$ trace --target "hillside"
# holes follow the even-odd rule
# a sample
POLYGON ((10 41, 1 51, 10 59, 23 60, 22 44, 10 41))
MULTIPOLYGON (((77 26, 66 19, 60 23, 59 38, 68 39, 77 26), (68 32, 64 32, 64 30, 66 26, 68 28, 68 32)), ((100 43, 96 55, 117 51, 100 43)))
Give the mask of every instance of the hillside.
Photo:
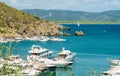
POLYGON ((39 18, 35 16, 33 16, 29 14, 16 9, 9 6, 4 3, 1 3, 0 1, 0 37, 9 37, 24 36, 29 36, 27 37, 33 36, 48 35, 59 35, 63 34, 59 31, 58 25, 52 22, 46 21, 39 18))
POLYGON ((22 10, 26 12, 34 15, 44 19, 46 20, 59 21, 79 21, 83 22, 81 21, 92 22, 120 22, 120 13, 119 15, 120 11, 120 10, 109 11, 101 12, 89 12, 77 11, 63 10, 49 10, 35 9, 25 9, 27 10, 22 10))

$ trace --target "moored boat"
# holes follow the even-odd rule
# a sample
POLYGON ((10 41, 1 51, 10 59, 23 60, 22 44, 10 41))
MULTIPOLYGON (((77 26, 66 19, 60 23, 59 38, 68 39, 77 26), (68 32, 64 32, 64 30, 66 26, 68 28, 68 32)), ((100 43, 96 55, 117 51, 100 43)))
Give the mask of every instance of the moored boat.
POLYGON ((102 76, 120 76, 120 70, 116 69, 118 70, 114 69, 116 70, 109 70, 102 73, 102 76))
POLYGON ((7 39, 1 38, 0 39, 0 43, 7 43, 9 41, 7 39))
POLYGON ((54 51, 51 51, 45 48, 43 48, 40 46, 36 45, 32 45, 31 51, 30 49, 28 53, 30 54, 27 56, 28 61, 29 60, 37 60, 39 58, 51 58, 51 56, 53 52, 54 51))
POLYGON ((57 57, 53 59, 56 60, 60 60, 73 61, 76 54, 77 53, 73 53, 69 50, 65 50, 65 48, 63 47, 61 52, 59 52, 57 57))
POLYGON ((50 40, 53 41, 66 41, 66 39, 59 38, 53 37, 51 37, 50 40))
POLYGON ((45 36, 40 36, 38 40, 38 41, 45 42, 51 39, 45 36))
POLYGON ((115 60, 109 59, 110 63, 111 63, 110 68, 109 70, 103 72, 102 75, 103 76, 120 76, 120 60, 115 60))
POLYGON ((66 60, 62 61, 58 60, 53 60, 45 58, 41 58, 40 57, 39 62, 44 62, 46 66, 47 65, 54 65, 58 67, 64 67, 69 66, 73 64, 73 62, 69 61, 64 61, 66 60))
POLYGON ((109 60, 111 64, 120 65, 120 60, 110 60, 112 59, 109 60))

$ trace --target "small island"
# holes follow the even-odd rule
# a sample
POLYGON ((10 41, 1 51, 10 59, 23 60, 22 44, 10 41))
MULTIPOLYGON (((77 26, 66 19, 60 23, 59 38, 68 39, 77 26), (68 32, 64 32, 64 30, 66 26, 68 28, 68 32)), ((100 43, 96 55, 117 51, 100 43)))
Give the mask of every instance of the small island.
POLYGON ((84 36, 86 34, 82 31, 75 31, 75 35, 78 36, 84 36))

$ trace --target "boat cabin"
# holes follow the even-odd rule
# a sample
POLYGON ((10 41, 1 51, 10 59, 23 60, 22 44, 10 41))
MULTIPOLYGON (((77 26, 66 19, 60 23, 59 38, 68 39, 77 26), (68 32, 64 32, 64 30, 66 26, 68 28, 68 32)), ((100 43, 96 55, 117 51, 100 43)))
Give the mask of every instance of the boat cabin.
POLYGON ((71 50, 65 50, 64 47, 60 53, 58 53, 58 58, 64 58, 64 59, 68 56, 72 55, 73 54, 69 51, 71 50))

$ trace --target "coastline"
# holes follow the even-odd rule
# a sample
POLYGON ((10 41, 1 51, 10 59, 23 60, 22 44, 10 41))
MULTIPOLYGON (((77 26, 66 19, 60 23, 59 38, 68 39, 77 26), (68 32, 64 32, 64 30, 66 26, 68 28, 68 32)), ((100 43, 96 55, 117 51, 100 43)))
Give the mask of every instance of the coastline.
POLYGON ((120 22, 98 22, 86 21, 51 21, 59 24, 79 24, 77 23, 82 24, 118 24, 119 26, 120 22))
MULTIPOLYGON (((91 76, 91 72, 87 73, 85 72, 88 71, 94 71, 94 70, 98 72, 101 73, 109 69, 109 65, 107 59, 119 59, 119 33, 114 33, 118 35, 115 35, 110 33, 107 35, 106 33, 110 32, 106 30, 106 32, 100 33, 96 33, 90 32, 93 34, 83 37, 74 37, 76 36, 66 37, 68 36, 60 37, 66 39, 66 41, 64 42, 54 42, 50 41, 46 42, 33 41, 29 40, 25 40, 21 42, 17 43, 18 44, 16 50, 15 49, 14 54, 18 54, 23 57, 20 58, 26 58, 27 53, 28 55, 28 50, 29 50, 31 45, 33 44, 37 44, 54 51, 56 53, 60 51, 59 49, 64 46, 66 48, 67 48, 72 51, 77 53, 75 60, 75 66, 74 64, 70 67, 72 68, 70 72, 69 69, 65 69, 67 68, 61 70, 57 69, 57 73, 61 73, 62 74, 57 76, 59 76, 63 75, 67 76, 71 75, 69 73, 71 72, 75 74, 72 76, 84 76, 86 74, 90 74, 91 76), (98 36, 96 35, 101 34, 98 36), (91 70, 92 68, 93 70, 91 70), (73 47, 70 47, 71 46, 73 47), (98 60, 100 61, 97 61, 98 60), (95 62, 96 61, 98 62, 95 62), (83 69, 80 69, 81 68, 83 69), (81 70, 78 70, 79 69, 81 70)), ((100 31, 93 26, 89 26, 97 31, 93 31, 96 32, 103 32, 101 31, 100 31)), ((113 28, 113 30, 119 30, 119 28, 113 28)), ((87 29, 86 33, 91 31, 87 29)), ((97 28, 102 27, 98 25, 97 28)), ((14 41, 13 45, 16 44, 14 41)), ((75 29, 77 30, 76 27, 75 29)), ((55 75, 50 75, 53 76, 55 75)), ((115 25, 114 27, 116 27, 115 25)), ((85 26, 84 28, 86 28, 85 26)), ((74 25, 73 26, 74 28, 74 25)))

